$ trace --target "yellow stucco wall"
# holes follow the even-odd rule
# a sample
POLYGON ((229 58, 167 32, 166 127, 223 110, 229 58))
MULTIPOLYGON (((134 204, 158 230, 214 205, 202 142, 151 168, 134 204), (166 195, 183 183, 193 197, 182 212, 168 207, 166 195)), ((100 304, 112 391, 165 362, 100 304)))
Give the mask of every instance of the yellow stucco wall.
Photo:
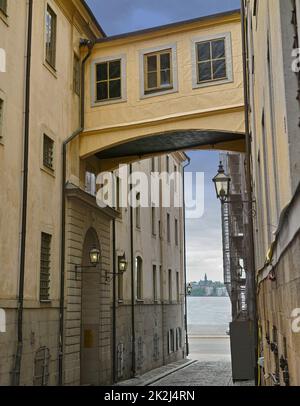
MULTIPOLYGON (((145 136, 167 131, 178 130, 202 129, 220 130, 244 133, 242 58, 240 16, 238 12, 230 15, 212 19, 207 19, 196 22, 188 23, 169 28, 155 30, 149 33, 138 34, 99 43, 94 46, 93 51, 86 68, 85 130, 80 139, 80 157, 86 157, 106 148, 145 136), (226 33, 231 33, 233 76, 233 82, 222 84, 216 83, 212 86, 193 89, 193 40, 226 33), (151 97, 141 98, 141 89, 140 52, 162 46, 168 47, 172 44, 176 46, 177 54, 178 91, 168 94, 156 94, 151 97), (94 73, 91 67, 94 61, 100 58, 117 57, 121 55, 126 56, 126 84, 127 92, 125 101, 110 104, 100 103, 95 106, 91 97, 91 72, 94 73)), ((244 148, 239 145, 237 149, 244 148)))

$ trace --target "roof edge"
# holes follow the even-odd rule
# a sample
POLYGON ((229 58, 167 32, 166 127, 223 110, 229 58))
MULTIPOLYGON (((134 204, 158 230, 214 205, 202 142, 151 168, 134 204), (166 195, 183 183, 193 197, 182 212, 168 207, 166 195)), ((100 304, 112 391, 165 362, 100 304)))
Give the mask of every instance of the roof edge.
POLYGON ((90 16, 93 22, 96 26, 99 31, 100 31, 104 38, 107 38, 107 36, 97 19, 96 17, 89 6, 88 5, 85 0, 81 0, 81 2, 83 6, 86 10, 90 16))
POLYGON ((229 16, 236 14, 240 14, 241 13, 240 9, 236 9, 228 11, 204 16, 186 20, 184 20, 159 26, 149 28, 120 34, 115 35, 111 36, 105 36, 105 38, 100 38, 96 40, 96 43, 100 43, 112 41, 122 39, 124 38, 137 36, 158 31, 183 25, 188 24, 193 24, 191 23, 206 21, 229 16))

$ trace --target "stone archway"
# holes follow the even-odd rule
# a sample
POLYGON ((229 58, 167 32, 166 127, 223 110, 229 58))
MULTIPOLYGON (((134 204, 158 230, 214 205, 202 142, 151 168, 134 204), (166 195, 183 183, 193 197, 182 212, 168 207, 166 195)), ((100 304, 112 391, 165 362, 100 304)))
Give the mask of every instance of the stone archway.
POLYGON ((80 381, 81 385, 99 385, 100 377, 100 352, 99 345, 100 339, 99 335, 100 323, 100 285, 101 277, 99 267, 93 268, 84 268, 90 266, 89 255, 90 249, 95 247, 100 250, 100 245, 96 231, 91 227, 86 234, 83 247, 81 279, 82 280, 81 299, 81 334, 80 357, 80 381))

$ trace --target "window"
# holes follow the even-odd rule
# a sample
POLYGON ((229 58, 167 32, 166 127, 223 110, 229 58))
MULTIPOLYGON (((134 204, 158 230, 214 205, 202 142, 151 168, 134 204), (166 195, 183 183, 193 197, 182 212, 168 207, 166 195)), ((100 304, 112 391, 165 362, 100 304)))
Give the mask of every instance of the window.
POLYGON ((156 159, 153 157, 151 160, 151 171, 153 174, 156 170, 156 159))
POLYGON ((145 93, 146 94, 157 92, 164 90, 170 89, 173 87, 172 68, 172 51, 173 50, 169 49, 144 55, 145 93))
POLYGON ((85 191, 91 195, 94 196, 96 195, 96 177, 95 173, 91 170, 87 170, 85 174, 85 191))
POLYGON ((180 300, 180 285, 179 276, 179 272, 176 272, 176 291, 177 301, 179 304, 180 300))
POLYGON ((53 68, 55 68, 56 62, 56 41, 57 21, 57 17, 53 10, 52 10, 50 6, 47 6, 46 19, 46 62, 53 68))
POLYGON ((137 257, 136 260, 136 281, 137 285, 136 294, 137 300, 142 300, 143 298, 143 262, 141 257, 137 257))
POLYGON ((170 244, 171 239, 171 235, 170 224, 170 215, 168 212, 167 217, 167 240, 170 244))
POLYGON ((5 14, 7 14, 7 0, 0 0, 0 10, 5 14))
POLYGON ((96 64, 96 102, 111 100, 121 98, 121 60, 113 60, 96 64))
POLYGON ((152 224, 152 235, 155 236, 156 236, 156 208, 154 207, 152 207, 152 214, 151 218, 152 224))
POLYGON ((178 221, 179 220, 175 219, 175 243, 178 247, 179 240, 178 235, 178 221))
POLYGON ((80 94, 81 75, 80 58, 75 54, 74 53, 73 70, 73 89, 75 93, 79 96, 80 94))
POLYGON ((181 348, 182 348, 182 330, 179 326, 176 330, 176 346, 177 350, 181 348))
POLYGON ((0 141, 2 140, 3 136, 4 119, 4 102, 1 98, 0 101, 0 141))
POLYGON ((159 219, 158 224, 159 237, 161 240, 162 236, 162 231, 161 222, 159 219))
POLYGON ((166 172, 169 173, 170 169, 170 160, 169 156, 166 156, 166 172))
POLYGON ((156 265, 153 265, 153 297, 154 301, 157 301, 158 297, 157 296, 157 269, 156 265))
POLYGON ((140 229, 141 227, 141 216, 140 199, 140 194, 139 192, 136 196, 136 205, 137 205, 135 209, 136 219, 136 228, 140 229))
POLYGON ((225 38, 221 38, 215 40, 203 42, 196 44, 197 50, 197 63, 198 83, 227 79, 226 62, 226 53, 225 38))
POLYGON ((45 134, 44 133, 43 146, 43 165, 49 169, 53 170, 54 168, 54 141, 45 134))
POLYGON ((168 338, 168 350, 169 354, 173 353, 175 349, 175 345, 174 338, 175 340, 174 331, 172 328, 170 331, 169 329, 168 338))
POLYGON ((168 274, 168 280, 169 296, 169 302, 172 302, 172 271, 173 270, 169 269, 168 274))
MULTIPOLYGON (((118 300, 121 301, 123 300, 123 272, 122 274, 118 274, 118 300)), ((118 259, 118 264, 121 258, 120 256, 118 259)))
POLYGON ((51 253, 51 242, 52 236, 43 232, 41 235, 41 244, 40 267, 40 301, 49 301, 50 297, 50 275, 51 253))

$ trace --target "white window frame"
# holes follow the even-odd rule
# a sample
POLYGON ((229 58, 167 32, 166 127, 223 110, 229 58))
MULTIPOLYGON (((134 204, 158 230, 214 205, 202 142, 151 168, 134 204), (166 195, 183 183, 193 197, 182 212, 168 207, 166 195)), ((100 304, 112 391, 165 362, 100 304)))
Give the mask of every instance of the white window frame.
POLYGON ((145 99, 153 97, 156 97, 164 95, 178 92, 178 74, 177 51, 177 43, 173 43, 171 44, 167 44, 157 47, 152 48, 144 49, 139 52, 140 66, 139 68, 140 72, 140 99, 145 99), (163 90, 159 90, 152 93, 146 94, 145 83, 145 66, 144 61, 145 55, 157 52, 165 51, 163 50, 171 50, 171 61, 172 71, 173 85, 171 89, 163 90))
POLYGON ((202 88, 224 84, 230 83, 234 81, 233 68, 232 45, 232 37, 230 32, 222 33, 213 35, 197 37, 192 39, 192 68, 193 66, 192 81, 193 89, 202 88), (225 39, 226 66, 227 78, 218 80, 209 81, 201 83, 198 83, 198 75, 197 68, 198 70, 197 55, 197 45, 202 42, 206 42, 211 41, 218 40, 221 39, 225 39))
POLYGON ((112 55, 108 57, 103 57, 95 59, 91 62, 91 73, 90 71, 91 79, 91 106, 96 107, 126 102, 127 100, 127 58, 125 54, 119 55, 112 55), (96 101, 96 66, 101 63, 109 62, 119 60, 121 61, 121 97, 119 98, 100 101, 96 101))

